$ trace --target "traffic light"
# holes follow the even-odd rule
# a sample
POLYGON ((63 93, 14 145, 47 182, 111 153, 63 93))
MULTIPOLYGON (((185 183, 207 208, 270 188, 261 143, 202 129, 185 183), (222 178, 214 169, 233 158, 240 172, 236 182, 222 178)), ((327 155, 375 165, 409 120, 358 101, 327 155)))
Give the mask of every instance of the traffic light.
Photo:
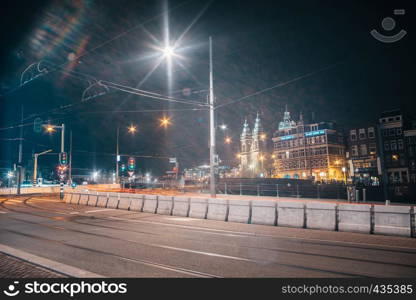
POLYGON ((124 163, 122 163, 121 166, 121 170, 123 173, 126 169, 126 167, 124 163))
POLYGON ((132 157, 131 156, 128 160, 128 170, 132 171, 135 170, 135 159, 132 157))
POLYGON ((59 161, 61 165, 66 165, 68 161, 67 160, 67 153, 65 152, 61 152, 60 154, 59 161))

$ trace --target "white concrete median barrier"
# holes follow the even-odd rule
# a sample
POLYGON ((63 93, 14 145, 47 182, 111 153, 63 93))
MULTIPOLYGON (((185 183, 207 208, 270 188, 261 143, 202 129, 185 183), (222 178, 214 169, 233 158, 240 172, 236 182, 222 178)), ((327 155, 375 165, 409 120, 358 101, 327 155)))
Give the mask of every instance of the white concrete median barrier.
POLYGON ((144 199, 143 212, 154 213, 156 213, 157 209, 158 201, 158 196, 156 195, 144 195, 144 199))
POLYGON ((100 207, 106 208, 105 207, 107 206, 108 198, 107 194, 104 195, 100 194, 98 196, 97 205, 95 206, 100 207))
POLYGON ((374 205, 374 233, 377 234, 392 235, 407 236, 411 236, 411 227, 410 206, 388 206, 374 205))
POLYGON ((173 196, 158 196, 158 203, 157 210, 157 214, 170 215, 172 215, 173 203, 173 196))
POLYGON ((70 203, 72 195, 72 193, 66 192, 65 191, 64 198, 64 202, 66 203, 70 203))
POLYGON ((302 202, 288 201, 278 201, 278 213, 277 222, 278 226, 291 227, 295 227, 302 228, 304 225, 305 211, 304 206, 306 205, 302 202))
POLYGON ((122 194, 120 194, 119 204, 118 205, 118 209, 128 210, 130 207, 131 202, 132 198, 130 196, 126 196, 122 194))
POLYGON ((188 197, 174 196, 174 204, 172 214, 175 216, 179 216, 188 217, 189 213, 190 204, 190 200, 188 197))
POLYGON ((252 201, 252 213, 251 222, 252 224, 269 225, 277 225, 277 201, 269 200, 265 201, 259 200, 255 200, 257 201, 252 201))
POLYGON ((229 208, 228 221, 233 222, 245 223, 249 223, 250 219, 251 209, 251 205, 250 201, 242 200, 229 200, 229 208))
POLYGON ((80 197, 79 205, 80 204, 81 205, 87 205, 89 198, 89 194, 87 193, 82 193, 80 197))
POLYGON ((335 230, 336 228, 336 209, 337 203, 311 202, 306 202, 306 228, 314 229, 335 230))
POLYGON ((338 209, 338 230, 341 231, 349 232, 370 233, 371 227, 371 205, 346 204, 339 204, 338 209))
POLYGON ((117 209, 119 204, 119 195, 116 193, 110 193, 109 196, 107 204, 107 208, 117 209))
POLYGON ((78 204, 80 198, 80 194, 76 193, 73 193, 71 198, 70 201, 71 204, 78 204))
POLYGON ((90 193, 89 196, 87 205, 90 206, 94 206, 94 208, 97 204, 98 198, 98 193, 94 192, 96 193, 90 193))
POLYGON ((203 198, 191 198, 190 200, 190 204, 189 217, 194 218, 202 219, 206 219, 207 213, 208 204, 207 203, 207 199, 203 198))
POLYGON ((131 201, 129 210, 131 211, 135 211, 139 212, 143 211, 144 197, 144 195, 139 194, 135 194, 130 196, 131 197, 131 201))
POLYGON ((228 218, 228 200, 224 199, 208 199, 208 208, 207 219, 214 220, 226 221, 228 218))

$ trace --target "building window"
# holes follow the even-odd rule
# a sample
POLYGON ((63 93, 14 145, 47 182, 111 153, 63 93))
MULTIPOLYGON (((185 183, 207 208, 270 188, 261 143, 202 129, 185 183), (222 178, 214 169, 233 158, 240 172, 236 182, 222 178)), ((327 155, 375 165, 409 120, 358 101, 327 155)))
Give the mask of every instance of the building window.
POLYGON ((362 144, 361 143, 360 148, 361 155, 367 155, 367 146, 366 144, 362 144))
POLYGON ((395 136, 395 128, 390 128, 389 131, 389 136, 395 136))
POLYGON ((368 130, 368 137, 370 138, 374 138, 375 136, 375 134, 374 127, 369 127, 368 130))
POLYGON ((351 150, 352 150, 352 156, 358 156, 358 146, 354 145, 351 150))
POLYGON ((361 140, 366 139, 365 129, 363 128, 361 129, 359 129, 359 139, 361 140))
POLYGON ((385 141, 384 144, 384 149, 385 151, 389 151, 390 150, 390 146, 389 141, 385 141))
POLYGON ((404 148, 403 141, 403 139, 400 139, 397 141, 398 145, 398 149, 401 150, 404 148))
POLYGON ((398 136, 402 135, 402 128, 397 128, 396 133, 398 136))
POLYGON ((391 140, 390 143, 391 143, 391 147, 390 147, 392 151, 397 150, 397 145, 396 140, 391 140))
POLYGON ((376 154, 376 143, 370 143, 369 146, 369 153, 372 155, 376 154))
POLYGON ((351 141, 356 141, 357 139, 356 130, 350 130, 350 137, 351 141))

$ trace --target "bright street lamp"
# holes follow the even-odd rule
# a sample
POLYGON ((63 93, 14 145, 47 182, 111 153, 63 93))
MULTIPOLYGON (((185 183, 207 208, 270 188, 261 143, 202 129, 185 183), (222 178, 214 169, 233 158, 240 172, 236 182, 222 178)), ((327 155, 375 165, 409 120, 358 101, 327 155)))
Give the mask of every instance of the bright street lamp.
POLYGON ((137 127, 133 125, 130 125, 128 128, 128 132, 134 134, 136 131, 137 133, 137 127))
POLYGON ((220 124, 220 129, 222 130, 226 130, 227 129, 227 125, 226 124, 222 124, 221 126, 220 124))
POLYGON ((227 144, 231 144, 232 140, 230 137, 226 137, 225 139, 225 143, 227 144))
POLYGON ((164 117, 161 119, 160 120, 160 126, 162 127, 166 127, 164 128, 168 127, 171 123, 170 118, 164 117))
POLYGON ((163 50, 162 48, 162 51, 165 56, 169 58, 175 54, 174 49, 174 48, 170 46, 166 46, 163 50))

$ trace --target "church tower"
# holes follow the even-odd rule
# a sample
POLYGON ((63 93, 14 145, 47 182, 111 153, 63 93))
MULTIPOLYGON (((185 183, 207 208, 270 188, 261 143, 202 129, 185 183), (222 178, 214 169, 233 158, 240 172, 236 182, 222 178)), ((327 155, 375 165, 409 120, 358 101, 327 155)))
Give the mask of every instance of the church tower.
POLYGON ((263 173, 264 167, 265 153, 265 136, 263 127, 258 113, 257 114, 252 134, 252 142, 250 152, 250 168, 252 172, 252 176, 255 177, 259 176, 260 173, 263 173))
POLYGON ((249 125, 248 126, 247 120, 246 118, 243 127, 243 129, 240 140, 241 144, 240 163, 240 176, 242 177, 246 177, 250 176, 249 172, 250 166, 250 152, 252 145, 252 136, 249 125))

